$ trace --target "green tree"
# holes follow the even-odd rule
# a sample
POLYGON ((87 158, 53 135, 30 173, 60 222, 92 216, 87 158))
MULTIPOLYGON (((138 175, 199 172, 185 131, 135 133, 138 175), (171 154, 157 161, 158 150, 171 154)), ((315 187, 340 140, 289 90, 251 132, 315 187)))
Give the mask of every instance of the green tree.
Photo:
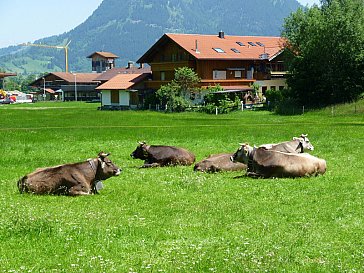
POLYGON ((185 67, 175 69, 175 78, 171 82, 166 85, 161 86, 156 93, 157 97, 161 102, 163 104, 167 105, 167 111, 174 112, 180 112, 185 110, 189 105, 188 99, 191 93, 197 91, 197 85, 200 81, 200 79, 196 73, 190 68, 185 67))
POLYGON ((174 81, 180 88, 181 89, 181 93, 186 96, 190 94, 192 92, 194 92, 198 84, 201 80, 198 76, 191 68, 186 67, 182 67, 175 70, 174 81))
POLYGON ((364 81, 364 0, 323 0, 320 7, 316 6, 311 8, 298 10, 286 19, 282 35, 287 39, 287 47, 289 54, 288 63, 290 74, 287 79, 291 97, 297 99, 302 105, 317 107, 343 102, 349 102, 357 99, 363 91, 364 81))

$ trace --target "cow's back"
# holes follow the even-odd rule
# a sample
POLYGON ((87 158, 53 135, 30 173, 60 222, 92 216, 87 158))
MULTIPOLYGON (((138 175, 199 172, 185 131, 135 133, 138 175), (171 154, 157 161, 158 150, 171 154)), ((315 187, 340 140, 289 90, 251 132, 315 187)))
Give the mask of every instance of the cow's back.
POLYGON ((273 151, 277 151, 289 153, 301 153, 302 151, 300 144, 301 143, 297 140, 290 140, 292 141, 281 142, 283 143, 271 144, 266 144, 259 146, 273 151))
POLYGON ((46 194, 53 193, 56 189, 60 187, 63 179, 66 174, 67 176, 66 170, 64 170, 63 166, 54 166, 56 167, 40 168, 29 174, 20 179, 18 183, 18 187, 20 192, 31 192, 41 194, 46 194))
POLYGON ((301 154, 290 153, 286 153, 278 151, 269 150, 262 148, 258 148, 255 153, 253 159, 253 171, 265 177, 300 177, 319 174, 322 174, 326 172, 326 161, 324 160, 305 153, 301 154))
POLYGON ((148 150, 149 157, 151 162, 156 162, 161 164, 162 165, 192 165, 195 160, 195 155, 189 151, 183 148, 173 146, 151 145, 148 150))
POLYGON ((222 153, 220 154, 210 155, 209 157, 195 164, 194 169, 196 171, 209 172, 230 171, 237 171, 246 169, 246 165, 242 163, 238 162, 232 162, 230 158, 234 154, 232 153, 222 153))

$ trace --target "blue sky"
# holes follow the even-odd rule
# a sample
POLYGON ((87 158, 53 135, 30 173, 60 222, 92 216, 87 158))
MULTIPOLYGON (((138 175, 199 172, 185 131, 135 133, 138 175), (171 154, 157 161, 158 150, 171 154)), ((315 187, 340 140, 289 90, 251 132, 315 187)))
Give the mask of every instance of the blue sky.
MULTIPOLYGON (((1 21, 0 44, 0 48, 26 42, 33 42, 38 39, 60 34, 67 32, 86 20, 99 5, 101 4, 102 0, 0 0, 1 21)), ((297 0, 303 5, 311 5, 315 3, 319 3, 319 0, 297 0)))

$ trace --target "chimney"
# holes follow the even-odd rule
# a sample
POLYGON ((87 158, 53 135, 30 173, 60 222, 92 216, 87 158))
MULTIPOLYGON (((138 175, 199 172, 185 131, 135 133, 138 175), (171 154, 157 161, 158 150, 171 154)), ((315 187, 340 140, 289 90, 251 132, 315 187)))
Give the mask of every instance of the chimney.
POLYGON ((199 49, 198 48, 198 41, 196 38, 195 43, 195 53, 200 53, 199 49))
POLYGON ((140 69, 143 69, 144 67, 144 63, 140 63, 139 66, 140 69))
POLYGON ((134 67, 134 63, 132 61, 128 61, 127 69, 128 68, 129 69, 134 67))
POLYGON ((224 32, 223 31, 219 31, 218 36, 219 38, 224 39, 224 32))

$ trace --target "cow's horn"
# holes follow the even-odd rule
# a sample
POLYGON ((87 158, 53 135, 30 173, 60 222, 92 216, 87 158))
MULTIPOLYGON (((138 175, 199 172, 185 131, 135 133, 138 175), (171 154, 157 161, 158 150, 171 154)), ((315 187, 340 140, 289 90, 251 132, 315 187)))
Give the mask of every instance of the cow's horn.
POLYGON ((240 146, 244 146, 249 145, 248 143, 239 143, 240 146))
POLYGON ((307 137, 309 135, 307 134, 301 134, 301 137, 307 137))
POLYGON ((101 157, 106 157, 110 155, 110 153, 100 152, 98 155, 101 157))
POLYGON ((138 144, 143 145, 147 143, 144 141, 138 141, 138 144))

